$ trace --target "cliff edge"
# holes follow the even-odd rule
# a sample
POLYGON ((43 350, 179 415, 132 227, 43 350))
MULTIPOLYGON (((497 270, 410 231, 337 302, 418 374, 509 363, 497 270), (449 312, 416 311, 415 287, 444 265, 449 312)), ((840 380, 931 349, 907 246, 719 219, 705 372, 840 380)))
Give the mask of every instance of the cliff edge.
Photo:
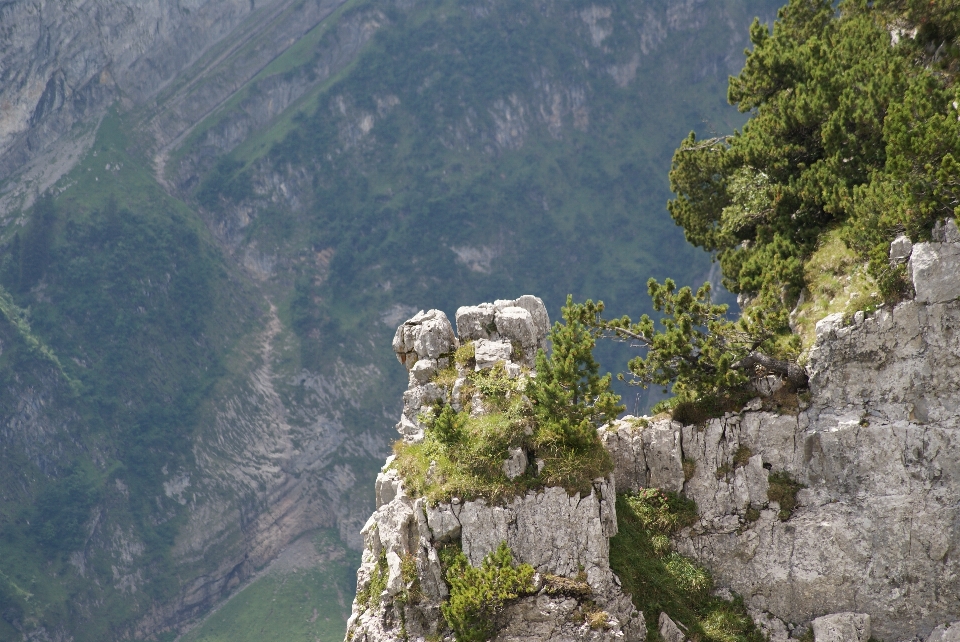
MULTIPOLYGON (((453 638, 440 613, 450 596, 449 574, 442 560, 444 547, 456 546, 473 568, 482 567, 504 542, 517 565, 528 564, 537 572, 531 585, 505 601, 497 613, 492 640, 643 640, 646 619, 659 621, 661 636, 679 642, 688 637, 665 614, 638 612, 609 566, 609 540, 618 530, 615 494, 656 487, 696 501, 697 519, 671 538, 677 551, 710 570, 720 596, 742 599, 757 627, 770 641, 813 637, 816 641, 951 640, 960 635, 960 568, 957 551, 960 540, 960 438, 957 393, 960 388, 960 232, 951 220, 927 243, 895 242, 891 260, 905 262, 916 296, 893 307, 822 319, 808 361, 809 391, 798 395, 779 390, 777 381, 757 381, 761 394, 740 411, 687 426, 666 417, 624 417, 599 429, 600 439, 613 460, 614 472, 593 482, 590 492, 571 494, 559 487, 544 487, 498 501, 483 499, 435 501, 411 494, 390 458, 377 481, 377 509, 363 530, 365 549, 347 639, 368 641, 453 638)), ((421 443, 432 403, 441 400, 478 416, 486 412, 481 394, 462 395, 468 372, 453 360, 459 347, 473 342, 475 370, 499 368, 518 381, 531 376, 532 352, 543 345, 549 322, 539 298, 526 297, 457 311, 458 338, 442 311, 422 312, 399 328, 393 346, 411 377, 399 430, 405 443, 421 443), (438 373, 455 366, 458 372, 452 386, 437 385, 438 373)), ((529 473, 539 463, 513 451, 503 464, 507 475, 529 473)))

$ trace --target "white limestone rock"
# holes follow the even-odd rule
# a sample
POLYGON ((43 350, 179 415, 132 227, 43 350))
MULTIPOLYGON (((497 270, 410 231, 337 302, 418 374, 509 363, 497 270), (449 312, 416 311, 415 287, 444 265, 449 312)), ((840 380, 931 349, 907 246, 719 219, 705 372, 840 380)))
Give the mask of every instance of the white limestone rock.
POLYGON ((867 642, 871 635, 871 619, 869 615, 861 613, 845 612, 818 617, 812 621, 812 625, 815 642, 867 642))
POLYGON ((960 620, 951 624, 941 624, 934 629, 927 638, 925 642, 960 642, 960 620))
POLYGON ((465 306, 458 308, 455 316, 458 334, 462 342, 480 339, 490 339, 492 334, 496 334, 496 326, 493 320, 497 309, 491 304, 486 303, 476 306, 465 306))
POLYGON ((438 362, 434 359, 418 359, 410 369, 409 373, 415 383, 421 385, 428 383, 432 377, 436 374, 438 367, 438 362))
POLYGON ((506 363, 510 360, 513 349, 512 344, 508 341, 498 341, 479 339, 474 342, 475 352, 476 370, 479 371, 485 369, 491 368, 497 363, 502 361, 506 363))
MULTIPOLYGON (((741 595, 750 611, 766 613, 796 630, 822 614, 846 611, 870 615, 872 635, 883 640, 919 640, 960 613, 960 556, 955 555, 960 533, 960 413, 960 301, 928 303, 918 298, 841 325, 838 317, 822 321, 807 363, 811 397, 794 415, 763 412, 758 404, 697 426, 674 426, 681 456, 693 462, 692 476, 683 486, 685 495, 696 501, 701 519, 674 539, 676 549, 709 569, 717 583, 741 595), (780 521, 780 506, 767 497, 771 475, 785 473, 807 487, 796 493, 797 505, 787 521, 780 521), (746 447, 752 454, 744 467, 735 467, 734 454, 746 447)), ((613 457, 618 485, 626 489, 648 485, 652 470, 675 468, 677 456, 670 448, 651 449, 644 440, 651 430, 624 420, 601 430, 601 438, 613 457)), ((949 254, 951 242, 927 247, 949 254)))
POLYGON ((527 457, 525 452, 519 448, 510 448, 508 458, 504 460, 503 467, 504 472, 508 479, 512 480, 524 473, 527 467, 527 457))
POLYGON ((579 601, 568 597, 554 597, 542 594, 521 599, 507 606, 498 621, 498 632, 492 642, 595 642, 619 640, 632 640, 641 641, 645 639, 645 629, 643 619, 639 612, 626 626, 615 616, 609 613, 606 626, 594 629, 584 620, 579 601))
POLYGON ((955 219, 949 218, 944 221, 937 221, 935 224, 931 234, 931 238, 934 242, 945 243, 960 243, 960 229, 958 229, 955 219))
POLYGON ((678 626, 665 612, 661 612, 658 621, 659 633, 665 642, 686 642, 687 638, 678 626))
POLYGON ((832 335, 843 326, 843 313, 834 313, 818 321, 815 326, 815 333, 817 338, 833 336, 832 335))
POLYGON ((459 511, 459 506, 441 503, 436 506, 426 508, 427 523, 431 531, 433 541, 441 543, 453 542, 459 539, 461 535, 461 527, 457 514, 459 511))
POLYGON ((505 339, 519 343, 525 357, 529 354, 535 354, 539 339, 538 330, 531 314, 522 307, 510 306, 497 311, 495 321, 498 333, 505 339))
POLYGON ((919 243, 914 246, 908 265, 908 273, 911 277, 916 295, 915 300, 921 303, 945 303, 960 298, 960 243, 932 243, 919 243))
POLYGON ((430 310, 426 312, 422 311, 398 327, 393 340, 393 349, 397 356, 398 360, 410 370, 419 359, 438 359, 452 352, 457 348, 458 344, 451 325, 445 314, 439 310, 430 310))
POLYGON ((602 428, 599 432, 601 441, 612 455, 615 465, 615 474, 618 485, 622 490, 655 487, 678 492, 683 489, 684 477, 679 423, 666 420, 652 422, 644 418, 626 417, 602 428))
POLYGON ((905 262, 910 258, 913 248, 913 244, 907 235, 900 235, 890 244, 889 258, 892 263, 897 264, 905 262))

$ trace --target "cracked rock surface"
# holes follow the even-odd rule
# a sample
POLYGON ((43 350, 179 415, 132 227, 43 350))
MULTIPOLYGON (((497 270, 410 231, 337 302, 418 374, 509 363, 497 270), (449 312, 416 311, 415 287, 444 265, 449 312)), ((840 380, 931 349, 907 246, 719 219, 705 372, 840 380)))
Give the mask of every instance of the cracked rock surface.
POLYGON ((615 475, 620 490, 651 486, 683 491, 699 505, 700 521, 675 539, 678 550, 708 568, 718 583, 742 595, 758 623, 775 638, 798 637, 814 619, 840 612, 867 616, 867 635, 886 641, 935 638, 960 612, 960 324, 959 280, 952 262, 960 253, 960 238, 948 222, 940 242, 914 245, 910 259, 917 298, 846 322, 838 315, 820 321, 816 342, 809 356, 810 397, 794 415, 760 411, 759 403, 698 426, 628 417, 600 430, 616 464, 615 475), (789 518, 769 494, 773 474, 786 473, 806 487, 796 493, 797 505, 789 518))

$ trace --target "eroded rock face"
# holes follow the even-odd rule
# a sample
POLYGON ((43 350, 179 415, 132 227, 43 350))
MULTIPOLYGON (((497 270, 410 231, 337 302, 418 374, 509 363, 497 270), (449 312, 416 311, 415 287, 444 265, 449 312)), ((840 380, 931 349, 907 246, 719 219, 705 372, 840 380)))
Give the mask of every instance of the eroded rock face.
MULTIPOLYGON (((423 498, 410 498, 389 459, 376 481, 377 510, 363 528, 364 552, 358 575, 358 594, 348 626, 349 641, 421 640, 442 634, 440 604, 448 595, 436 549, 457 542, 471 564, 477 566, 504 541, 510 547, 516 563, 528 563, 538 571, 539 592, 506 604, 498 616, 496 640, 643 641, 646 634, 644 619, 621 589, 609 566, 609 538, 617 533, 614 478, 596 480, 588 496, 570 495, 562 488, 544 488, 495 505, 482 499, 465 502, 456 499, 430 507, 423 498), (581 585, 584 594, 560 594, 546 590, 543 577, 563 576, 581 585), (383 590, 372 596, 372 587, 383 590)), ((457 314, 458 339, 442 311, 421 312, 398 328, 393 348, 411 373, 399 430, 405 439, 416 442, 424 437, 419 414, 446 392, 430 380, 438 368, 450 367, 450 354, 459 344, 474 340, 477 370, 502 363, 509 376, 528 376, 534 350, 544 347, 550 323, 541 300, 527 295, 519 299, 463 308, 457 314)), ((503 465, 508 476, 522 474, 529 465, 525 451, 515 448, 503 465)), ((456 384, 446 402, 459 405, 456 384)), ((458 384, 469 374, 463 366, 458 366, 458 384)), ((481 403, 470 412, 486 412, 481 403)))
POLYGON ((944 242, 914 245, 911 258, 917 298, 846 323, 840 315, 822 320, 809 359, 810 397, 794 415, 760 411, 759 403, 696 427, 663 421, 646 423, 628 417, 600 431, 616 465, 615 474, 620 490, 650 486, 682 491, 697 502, 702 519, 675 539, 678 550, 707 567, 719 584, 741 594, 758 622, 777 639, 800 635, 812 620, 842 611, 870 616, 867 635, 887 641, 924 638, 960 614, 960 511, 956 500, 960 492, 960 302, 937 294, 921 299, 922 292, 934 292, 951 279, 919 268, 918 251, 936 254, 926 265, 946 265, 959 253, 944 231, 944 242), (785 474, 806 486, 796 494, 797 506, 789 516, 774 499, 779 487, 773 477, 785 474))

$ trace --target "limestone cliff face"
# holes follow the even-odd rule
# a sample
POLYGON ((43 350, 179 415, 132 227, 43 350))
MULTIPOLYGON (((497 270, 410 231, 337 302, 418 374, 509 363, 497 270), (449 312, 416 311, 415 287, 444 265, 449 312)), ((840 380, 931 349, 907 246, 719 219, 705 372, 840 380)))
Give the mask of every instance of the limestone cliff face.
MULTIPOLYGON (((378 608, 355 607, 347 639, 374 641, 399 639, 400 611, 390 600, 404 588, 399 562, 404 555, 417 555, 417 571, 429 600, 414 614, 407 608, 405 633, 415 640, 437 632, 438 602, 447 595, 434 547, 456 539, 473 565, 504 540, 519 558, 543 572, 569 576, 585 568, 588 583, 617 626, 602 633, 563 624, 572 607, 544 594, 507 607, 497 639, 643 639, 643 620, 660 614, 636 613, 607 566, 607 538, 615 534, 614 480, 619 491, 653 486, 683 493, 697 502, 701 519, 676 537, 677 550, 709 568, 722 592, 741 594, 759 627, 775 641, 801 636, 811 625, 817 641, 956 639, 960 625, 949 626, 960 617, 960 455, 960 283, 956 269, 960 235, 952 221, 937 233, 940 240, 911 247, 904 254, 917 298, 845 322, 838 314, 821 320, 807 366, 810 377, 809 398, 792 412, 772 412, 760 397, 740 411, 694 426, 668 420, 626 417, 599 431, 617 466, 611 478, 597 481, 590 496, 570 498, 561 489, 546 489, 495 507, 480 501, 431 506, 407 496, 395 472, 386 467, 377 482, 378 509, 364 528, 365 554, 357 579, 360 590, 368 586, 380 551, 386 551, 390 574, 378 608), (794 507, 782 489, 784 480, 800 482, 794 507)), ((433 311, 398 329, 397 352, 411 371, 405 416, 398 427, 407 440, 423 437, 415 416, 421 405, 432 400, 428 375, 440 354, 457 342, 443 314, 433 311), (445 344, 431 346, 429 339, 443 335, 445 344), (430 313, 432 328, 419 325, 430 313), (416 335, 408 351, 406 337, 416 335)), ((458 328, 469 327, 471 315, 458 313, 458 328)))
POLYGON ((628 419, 601 431, 615 459, 618 488, 658 486, 684 492, 699 504, 700 522, 677 538, 677 549, 708 567, 719 583, 741 595, 773 639, 783 639, 815 618, 838 612, 857 612, 867 616, 867 634, 885 640, 924 639, 937 627, 960 617, 960 565, 958 561, 960 477, 958 394, 960 387, 960 287, 955 264, 960 238, 951 222, 939 241, 914 246, 909 266, 917 298, 866 316, 859 312, 848 324, 837 314, 819 322, 817 341, 809 356, 810 401, 795 414, 773 414, 754 406, 695 427, 662 420, 640 430, 628 419), (798 506, 787 520, 777 516, 782 507, 768 498, 771 475, 786 472, 807 487, 797 493, 798 506), (685 481, 682 460, 695 463, 695 473, 685 481))

